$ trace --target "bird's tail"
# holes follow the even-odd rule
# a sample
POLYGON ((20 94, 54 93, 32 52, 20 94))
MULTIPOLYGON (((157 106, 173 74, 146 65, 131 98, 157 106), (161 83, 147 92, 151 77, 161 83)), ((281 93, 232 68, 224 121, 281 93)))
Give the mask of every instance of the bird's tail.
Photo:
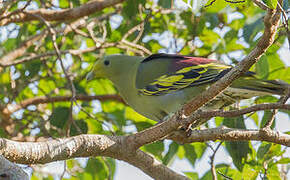
POLYGON ((249 77, 242 77, 239 79, 233 82, 232 86, 231 87, 245 90, 249 90, 249 92, 253 92, 254 93, 253 96, 259 96, 272 94, 279 95, 285 95, 289 93, 290 88, 290 84, 287 83, 280 80, 266 80, 256 79, 255 77, 251 77, 247 76, 249 77))

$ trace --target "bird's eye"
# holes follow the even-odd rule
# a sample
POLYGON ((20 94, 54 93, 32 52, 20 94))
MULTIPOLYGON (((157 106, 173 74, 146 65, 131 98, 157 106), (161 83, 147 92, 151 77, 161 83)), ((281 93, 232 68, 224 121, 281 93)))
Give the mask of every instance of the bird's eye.
POLYGON ((110 61, 106 60, 104 61, 104 65, 108 66, 110 63, 110 61))

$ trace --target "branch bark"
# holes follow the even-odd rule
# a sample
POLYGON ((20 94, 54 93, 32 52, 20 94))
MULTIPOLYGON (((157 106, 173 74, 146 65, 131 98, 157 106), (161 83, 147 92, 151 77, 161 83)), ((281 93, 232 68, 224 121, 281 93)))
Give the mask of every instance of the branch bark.
POLYGON ((59 160, 64 160, 77 157, 106 156, 125 161, 139 168, 154 179, 188 180, 188 178, 178 174, 171 170, 153 157, 140 150, 136 151, 130 151, 130 144, 125 143, 125 136, 89 135, 81 135, 73 137, 51 140, 43 142, 18 142, 0 138, 0 154, 6 157, 10 160, 14 162, 25 164, 46 163, 59 160), (12 157, 10 152, 14 152, 12 157))
MULTIPOLYGON (((87 135, 81 135, 73 137, 60 139, 48 140, 41 142, 18 142, 0 138, 0 154, 6 157, 10 160, 14 162, 25 164, 46 163, 59 160, 64 160, 77 157, 106 156, 125 161, 139 168, 154 179, 188 179, 185 177, 177 174, 165 166, 149 155, 140 150, 135 151, 133 143, 127 141, 127 136, 87 135)), ((186 137, 181 133, 176 133, 170 137, 177 142, 186 143, 211 141, 222 140, 234 141, 249 140, 266 141, 281 144, 290 147, 290 135, 285 134, 271 130, 266 131, 238 129, 222 127, 203 130, 194 130, 190 137, 186 137)))
POLYGON ((40 20, 35 16, 40 16, 44 18, 47 21, 64 21, 76 19, 92 14, 103 9, 114 5, 120 3, 125 0, 93 0, 79 7, 68 9, 56 10, 40 9, 36 10, 24 11, 11 15, 8 14, 7 16, 0 21, 0 26, 2 26, 6 25, 10 23, 16 23, 21 22, 21 23, 34 20, 40 20))
POLYGON ((183 132, 182 134, 179 130, 175 132, 169 137, 168 138, 181 143, 203 142, 208 141, 214 141, 218 140, 225 141, 246 141, 250 140, 259 141, 265 141, 283 145, 290 147, 290 135, 282 133, 278 131, 274 131, 270 129, 263 129, 259 130, 253 129, 242 129, 230 128, 223 126, 215 128, 200 130, 194 130, 192 131, 190 136, 189 137, 183 132))

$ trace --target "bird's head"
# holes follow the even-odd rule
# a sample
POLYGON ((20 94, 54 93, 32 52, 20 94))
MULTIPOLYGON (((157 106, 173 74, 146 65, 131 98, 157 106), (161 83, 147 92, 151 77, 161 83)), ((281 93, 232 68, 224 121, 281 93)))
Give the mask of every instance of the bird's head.
POLYGON ((87 80, 91 80, 95 78, 107 78, 112 80, 115 77, 121 76, 125 73, 127 73, 131 66, 132 67, 137 61, 145 58, 141 57, 134 56, 118 55, 109 55, 111 56, 106 56, 97 61, 94 66, 91 72, 89 72, 87 76, 87 80))

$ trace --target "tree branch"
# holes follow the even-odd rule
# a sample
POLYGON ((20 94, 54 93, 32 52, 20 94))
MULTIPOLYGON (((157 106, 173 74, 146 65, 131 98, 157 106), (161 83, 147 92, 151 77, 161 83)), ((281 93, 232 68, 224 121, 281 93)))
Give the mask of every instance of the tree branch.
POLYGON ((263 1, 259 0, 253 0, 254 3, 259 7, 264 10, 265 10, 269 9, 265 3, 263 1))
POLYGON ((230 128, 223 126, 215 128, 200 130, 193 130, 190 136, 188 138, 184 132, 178 131, 175 132, 171 135, 168 138, 178 142, 181 143, 203 142, 208 141, 214 141, 218 140, 225 141, 246 141, 250 140, 259 141, 265 141, 283 145, 290 147, 290 135, 282 133, 278 131, 274 131, 270 129, 264 130, 239 129, 234 128, 230 128))
MULTIPOLYGON (((273 123, 275 119, 275 115, 278 113, 278 109, 274 109, 271 113, 271 115, 265 125, 264 128, 270 128, 273 123)), ((288 93, 290 92, 287 92, 287 96, 283 96, 280 98, 278 103, 280 104, 284 104, 286 103, 288 99, 290 94, 288 93)))
POLYGON ((154 179, 166 179, 189 180, 184 176, 180 175, 171 170, 151 156, 140 150, 136 151, 130 151, 130 144, 125 143, 124 136, 89 135, 80 135, 78 136, 60 139, 51 140, 43 142, 18 142, 0 138, 0 154, 6 157, 10 160, 14 162, 25 164, 45 163, 79 157, 102 156, 106 156, 125 161, 139 168, 154 179), (10 156, 12 151, 14 155, 10 156))
POLYGON ((114 5, 120 3, 125 0, 93 0, 79 7, 69 9, 55 10, 42 9, 26 11, 17 13, 12 15, 7 14, 6 18, 2 18, 2 20, 0 20, 0 26, 2 26, 6 25, 10 23, 14 23, 21 22, 21 23, 34 20, 40 20, 35 15, 43 17, 46 21, 64 21, 76 19, 92 14, 103 9, 114 5))
MULTIPOLYGON (((135 144, 127 141, 127 136, 86 135, 80 135, 74 137, 59 139, 47 140, 43 142, 18 142, 0 138, 0 154, 6 157, 10 160, 14 162, 25 164, 46 163, 59 160, 64 160, 79 157, 102 156, 106 156, 125 161, 137 167, 155 179, 187 179, 184 177, 177 174, 156 160, 151 156, 139 150, 134 151, 135 144)), ((221 127, 217 128, 202 130, 194 130, 189 138, 183 135, 185 134, 176 132, 170 138, 178 142, 185 143, 200 142, 220 140, 236 141, 247 140, 267 141, 284 145, 290 147, 290 135, 285 134, 271 130, 264 131, 254 130, 236 129, 232 128, 221 127)))
POLYGON ((216 180, 218 180, 217 176, 214 162, 215 156, 218 150, 222 144, 224 142, 220 142, 215 149, 210 145, 209 145, 213 152, 214 153, 210 156, 210 160, 209 164, 210 162, 212 176, 213 178, 211 179, 216 180))
POLYGON ((209 118, 216 117, 234 117, 242 115, 249 113, 258 111, 262 110, 281 109, 290 110, 290 104, 272 103, 268 104, 260 104, 256 105, 246 108, 238 110, 222 111, 224 110, 205 111, 199 111, 191 115, 188 119, 188 121, 193 122, 193 124, 194 128, 195 126, 203 123, 206 123, 200 120, 205 120, 206 122, 209 118))

